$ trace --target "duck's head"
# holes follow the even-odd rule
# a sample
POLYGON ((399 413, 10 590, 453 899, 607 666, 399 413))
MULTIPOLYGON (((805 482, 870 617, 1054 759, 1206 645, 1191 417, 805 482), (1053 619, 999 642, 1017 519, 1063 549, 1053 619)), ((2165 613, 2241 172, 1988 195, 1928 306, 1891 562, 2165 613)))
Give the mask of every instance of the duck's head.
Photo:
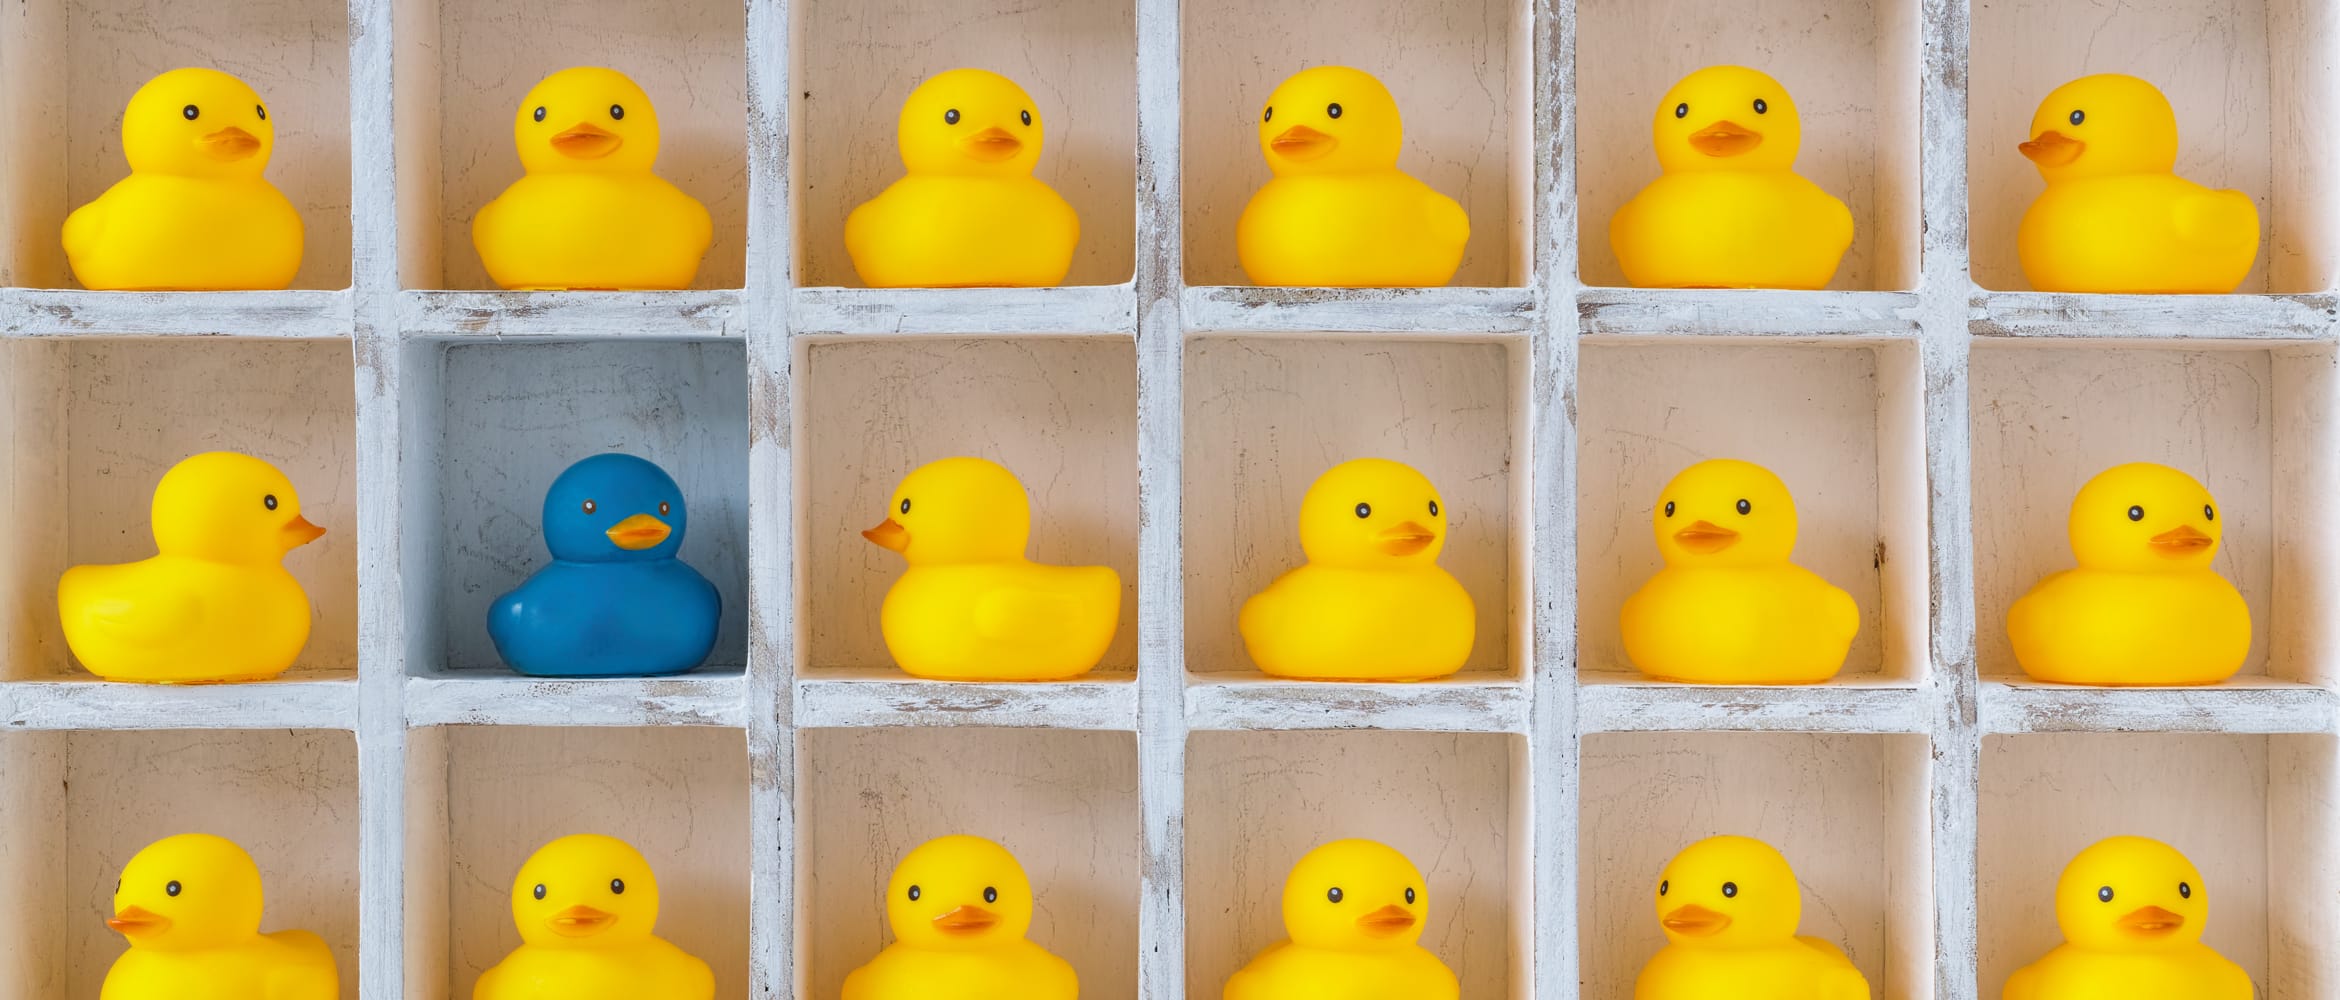
POLYGON ((1784 944, 1793 939, 1800 924, 1800 885, 1781 853, 1761 841, 1741 836, 1715 836, 1690 845, 1672 859, 1661 874, 1653 897, 1657 915, 1670 942, 1680 945, 1738 948, 1784 944))
POLYGON ((285 553, 322 535, 325 529, 303 518, 298 494, 282 472, 263 460, 235 452, 208 452, 189 457, 165 473, 154 494, 150 516, 158 551, 171 555, 195 557, 218 562, 275 564, 285 553))
POLYGON ((914 566, 1021 559, 1029 537, 1031 514, 1026 491, 1011 471, 985 459, 956 456, 930 463, 907 475, 890 498, 888 515, 882 523, 862 533, 870 542, 900 553, 914 566))
POLYGON ((982 837, 951 834, 920 845, 903 858, 889 879, 886 908, 888 922, 897 940, 914 948, 971 952, 1023 940, 1035 914, 1031 884, 1018 861, 1003 847, 982 837))
POLYGON ((2074 499, 2068 518, 2068 536, 2078 564, 2089 569, 2143 572, 2207 568, 2217 552, 2223 529, 2218 507, 2208 490, 2186 473, 2159 464, 2139 462, 2116 466, 2099 474, 2084 485, 2074 499))
POLYGON ((2049 182, 2100 176, 2172 171, 2178 151, 2177 125, 2173 109, 2158 88, 2140 78, 2119 74, 2099 74, 2074 80, 2052 91, 2037 110, 2030 124, 2029 139, 2018 147, 2049 182))
POLYGON ((2206 893, 2200 873, 2182 853, 2159 841, 2137 836, 2116 836, 2099 842, 2082 851, 2065 867, 2056 887, 2055 908, 2059 925, 2069 943, 2092 950, 2140 952, 2155 951, 2199 942, 2203 936, 2207 907, 2206 893))
POLYGON ((1428 907, 1427 885, 1421 873, 1403 854, 1383 844, 1365 839, 1344 839, 1321 845, 1299 859, 1284 886, 1282 909, 1286 930, 1294 945, 1355 953, 1391 951, 1416 945, 1425 930, 1428 907))
POLYGON ((125 157, 133 171, 202 177, 259 177, 271 159, 275 127, 266 104, 255 91, 234 76, 209 68, 180 68, 156 76, 134 93, 124 114, 122 135, 125 157))
POLYGON ((572 67, 547 76, 528 92, 515 113, 514 138, 523 166, 529 173, 645 173, 651 170, 659 153, 660 135, 657 113, 645 92, 623 73, 602 67, 572 67))
POLYGON ((548 548, 557 559, 574 562, 619 562, 674 558, 683 541, 688 523, 687 508, 678 485, 660 467, 644 459, 622 453, 607 453, 580 460, 562 473, 546 493, 542 518, 548 548))
POLYGON ((1321 66, 1301 71, 1280 84, 1260 111, 1259 142, 1271 170, 1279 177, 1394 169, 1403 145, 1403 125, 1395 98, 1373 75, 1344 66, 1321 66))
POLYGON ((1364 457, 1345 462, 1323 473, 1303 496, 1299 525, 1301 544, 1311 563, 1349 568, 1392 569, 1435 564, 1447 536, 1447 512, 1434 485, 1423 474, 1397 461, 1364 457))
POLYGON ((1788 561, 1797 537, 1798 521, 1793 500, 1785 484, 1765 467, 1735 459, 1709 459, 1687 468, 1667 484, 1651 516, 1658 549, 1668 565, 1717 567, 1766 565, 1788 561))
POLYGON ((1740 66, 1710 66, 1689 74, 1673 86, 1662 99, 1653 117, 1654 146, 1662 168, 1667 171, 1733 170, 1787 170, 1793 166, 1800 147, 1801 118, 1791 96, 1779 82, 1763 72, 1740 66))
POLYGON ((647 941, 652 935, 659 912, 659 891, 651 867, 640 853, 624 841, 603 835, 580 834, 563 837, 544 845, 524 863, 514 881, 510 897, 515 924, 526 944, 545 947, 610 947, 647 941))
POLYGON ((1043 147, 1044 124, 1040 108, 1020 86, 1004 76, 981 69, 963 68, 940 73, 918 86, 905 101, 898 123, 898 146, 907 171, 914 174, 1024 176, 1032 173, 1043 147))
POLYGON ((181 834, 155 842, 134 855, 121 872, 107 926, 124 936, 132 947, 159 950, 203 949, 247 942, 260 932, 263 906, 262 877, 249 855, 232 841, 206 834, 181 834))

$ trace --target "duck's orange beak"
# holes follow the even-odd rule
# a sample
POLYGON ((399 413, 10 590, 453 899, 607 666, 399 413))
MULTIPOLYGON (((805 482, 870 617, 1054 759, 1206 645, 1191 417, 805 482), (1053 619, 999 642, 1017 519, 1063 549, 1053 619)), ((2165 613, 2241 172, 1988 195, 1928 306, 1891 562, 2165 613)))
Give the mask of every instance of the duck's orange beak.
POLYGON ((326 532, 325 528, 309 521, 303 517, 297 515, 280 529, 280 543, 284 551, 289 551, 315 540, 326 532))
POLYGON ((1376 533, 1375 545, 1386 553, 1395 556, 1409 556, 1423 551, 1435 541, 1437 536, 1434 531, 1416 522, 1408 521, 1376 533))
POLYGON ((643 550, 653 548, 662 543, 672 534, 672 527, 651 514, 637 513, 626 518, 608 530, 605 534, 619 548, 629 550, 643 550))
POLYGON ((570 938, 588 937, 606 930, 618 920, 617 915, 584 905, 576 905, 560 911, 546 921, 553 933, 570 938))
POLYGON ((2019 152, 2040 167, 2059 167, 2072 163, 2084 152, 2086 144, 2080 140, 2065 136, 2053 129, 2042 133, 2030 141, 2019 144, 2019 152))
POLYGON ((260 141, 250 133, 238 127, 229 126, 207 134, 196 141, 207 155, 222 161, 236 161, 252 156, 262 147, 260 141))
POLYGON ((134 939, 161 933, 169 929, 172 923, 170 919, 135 906, 131 906, 122 910, 106 920, 107 927, 134 939))
POLYGON ((999 162, 1014 158, 1021 150, 1022 142, 1002 127, 993 126, 979 131, 960 140, 959 145, 962 151, 971 158, 986 162, 999 162))
POLYGON ((2148 905, 2125 915, 2117 921, 2117 925, 2124 930, 2134 933, 2157 936, 2174 932, 2183 926, 2185 918, 2181 915, 2156 906, 2148 905))
POLYGON ((999 922, 999 917, 980 907, 971 905, 961 905, 934 918, 931 922, 934 927, 948 935, 973 935, 987 930, 999 922))
POLYGON ((1752 151, 1762 143, 1764 138, 1761 133, 1724 119, 1690 135, 1689 144, 1703 155, 1720 158, 1736 156, 1752 151))
POLYGON ((589 122, 580 122, 552 137, 551 144, 558 153, 574 159, 589 160, 603 158, 616 152, 623 144, 623 138, 589 122))
POLYGON ((1668 931, 1695 937, 1704 937, 1719 933, 1729 927, 1733 920, 1730 916, 1692 904, 1687 904, 1664 915, 1661 922, 1668 931))
POLYGON ((1711 554, 1723 551, 1734 545, 1739 538, 1739 534, 1733 530, 1716 525, 1704 520, 1699 520, 1676 532, 1674 538, 1681 547, 1696 554, 1711 554))
POLYGON ((863 536, 871 542, 887 549, 898 552, 905 552, 910 541, 910 535, 907 529, 896 521, 889 517, 879 525, 863 531, 863 536))
POLYGON ((1303 162, 1317 159, 1330 154, 1338 147, 1339 140, 1330 134, 1302 125, 1297 125, 1287 129, 1270 140, 1270 149, 1276 154, 1291 160, 1303 162))
POLYGON ((1393 935, 1411 928, 1416 922, 1415 916, 1404 908, 1391 904, 1365 914, 1356 920, 1356 925, 1369 933, 1380 935, 1393 935))
POLYGON ((2189 525, 2182 525, 2154 536, 2149 541, 2149 545, 2159 554, 2172 557, 2187 556, 2215 545, 2215 539, 2189 525))

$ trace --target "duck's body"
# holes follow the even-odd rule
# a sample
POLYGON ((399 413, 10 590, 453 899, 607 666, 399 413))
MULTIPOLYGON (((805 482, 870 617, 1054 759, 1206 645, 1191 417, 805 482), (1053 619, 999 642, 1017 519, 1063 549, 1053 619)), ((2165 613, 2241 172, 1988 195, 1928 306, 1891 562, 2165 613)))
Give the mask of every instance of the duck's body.
POLYGON ((72 566, 59 581, 58 599, 66 642, 86 669, 105 679, 170 683, 205 683, 266 679, 282 672, 297 658, 310 633, 312 609, 299 582, 278 564, 236 564, 165 554, 129 564, 72 566))
POLYGON ((132 948, 117 959, 104 980, 99 1000, 335 1000, 339 996, 337 967, 325 941, 313 932, 294 930, 257 935, 244 944, 180 952, 132 948))
POLYGON ((1752 684, 1814 683, 1832 678, 1843 665, 1859 625, 1859 610, 1848 593, 1800 566, 1786 563, 1756 567, 1666 566, 1626 600, 1620 617, 1627 656, 1644 672, 1661 679, 1707 683, 1752 684))
POLYGON ((1629 284, 1639 287, 1698 287, 1816 289, 1827 287, 1854 236, 1854 219, 1845 204, 1810 181, 1786 169, 1718 170, 1664 174, 1643 189, 1611 218, 1610 239, 1629 284))
POLYGON ((91 202, 71 212, 63 228, 62 244, 77 279, 87 288, 101 290, 269 290, 289 287, 300 267, 304 243, 303 225, 293 204, 271 184, 260 178, 196 177, 134 172, 91 202))
POLYGON ((1460 266, 1469 234, 1469 219, 1458 202, 1392 166, 1387 169, 1277 176, 1260 189, 1248 203, 1238 222, 1239 258, 1248 278, 1255 284, 1273 286, 1377 287, 1445 285, 1460 266))
POLYGON ((842 987, 842 1000, 907 1000, 948 997, 952 1000, 1073 1000, 1078 994, 1077 976, 1070 964, 1027 940, 1014 940, 971 951, 913 948, 900 943, 889 945, 872 960, 849 974, 842 987))
POLYGON ((855 208, 846 220, 846 247, 862 280, 872 287, 1035 287, 1060 285, 1070 270, 1079 235, 1079 219, 1070 204, 1045 183, 1027 175, 959 175, 914 173, 894 182, 874 199, 855 208))
POLYGON ((481 975, 475 986, 473 1000, 711 1000, 715 993, 714 977, 708 964, 664 940, 656 937, 628 944, 590 947, 522 945, 481 975))
POLYGON ((1459 979, 1434 954, 1415 944, 1396 951, 1366 953, 1305 947, 1286 940, 1262 952, 1227 981, 1223 1000, 1456 1000, 1460 995, 1459 979))
POLYGON ((645 171, 626 173, 531 173, 519 179, 480 210, 473 222, 473 238, 487 272, 498 285, 510 289, 680 289, 689 287, 712 239, 712 219, 703 205, 664 179, 645 171))
POLYGON ((715 644, 722 600, 713 583, 677 558, 636 562, 583 563, 555 560, 492 606, 487 629, 503 659, 518 672, 535 676, 653 676, 685 672, 703 663, 715 644))
POLYGON ((1464 665, 1474 644, 1475 604, 1457 579, 1435 563, 1382 570, 1309 564, 1290 570, 1243 604, 1238 622, 1249 656, 1266 671, 1278 676, 1330 679, 1417 680, 1452 674, 1464 665))
POLYGON ((911 566, 888 591, 881 610, 881 628, 889 651, 904 670, 916 676, 958 679, 1031 680, 1061 679, 1085 673, 1102 658, 1117 630, 1121 591, 1117 573, 1102 566, 1064 567, 1033 563, 1019 558, 980 563, 911 566))
POLYGON ((339 984, 336 961, 322 937, 300 929, 261 934, 264 893, 259 870, 249 855, 229 840, 206 834, 179 834, 151 844, 134 856, 120 874, 107 927, 123 936, 130 947, 108 969, 98 1000, 338 1000, 339 984))
POLYGON ((2252 1000, 2255 990, 2247 972, 2212 949, 2198 943, 2154 953, 2107 953, 2088 950, 2066 943, 2009 976, 2002 1000, 2252 1000))
POLYGON ((1786 944, 1728 949, 1669 944, 1645 965, 1635 985, 1634 1000, 1708 1000, 1724 996, 1739 1000, 1869 1000, 1869 985, 1840 949, 1819 937, 1799 937, 1786 944))

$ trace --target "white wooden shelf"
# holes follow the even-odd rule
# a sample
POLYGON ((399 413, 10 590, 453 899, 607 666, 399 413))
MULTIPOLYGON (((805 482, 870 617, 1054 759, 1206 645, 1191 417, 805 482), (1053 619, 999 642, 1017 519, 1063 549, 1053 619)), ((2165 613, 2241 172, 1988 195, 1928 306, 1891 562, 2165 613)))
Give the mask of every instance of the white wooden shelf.
POLYGON ((2340 916, 2298 901, 2340 898, 2340 539, 2324 509, 2340 491, 2340 182, 2315 110, 2340 105, 2340 15, 2326 2, 1794 0, 1673 4, 1663 34, 1634 0, 1371 0, 1329 8, 1239 0, 681 0, 301 0, 200 4, 61 0, 0 19, 1 149, 0 195, 0 771, 0 1000, 92 993, 117 943, 78 922, 137 846, 194 822, 246 839, 271 875, 271 926, 314 926, 343 958, 344 1000, 458 999, 513 936, 503 895, 518 860, 552 835, 594 828, 635 839, 659 864, 669 937, 715 964, 719 998, 824 998, 881 943, 880 889, 901 852, 940 832, 987 833, 1016 849, 1042 893, 1034 939, 1073 960, 1096 997, 1201 1000, 1277 933, 1274 892, 1297 854, 1331 836, 1377 836, 1411 853, 1443 896, 1427 940, 1484 1000, 1583 1000, 1620 994, 1657 944, 1646 882, 1683 842, 1722 831, 1763 835, 1788 851, 1809 891, 1805 930, 1844 943, 1882 1000, 1983 1000, 2048 939, 2039 896, 2069 853, 2106 832, 2159 833, 2193 854, 2223 894, 2212 932, 2270 1000, 2324 1000, 2340 977, 2340 916), (153 481, 179 456, 217 446, 255 451, 285 467, 328 535, 287 559, 319 611, 309 650, 285 682, 177 688, 105 685, 79 672, 55 629, 54 580, 70 564, 140 557, 153 481), (2119 56, 2158 70, 2186 128, 2184 172, 2260 195, 2265 263, 2234 296, 2158 297, 2021 292, 2011 226, 2038 181, 2010 147, 2044 89, 2119 56), (2106 690, 2024 683, 2003 640, 2005 605, 2065 556, 2063 509, 2090 470, 2140 457, 2197 470, 2230 518, 2220 561, 2260 623, 2243 675, 2215 689, 2106 690), (1035 559, 1113 566, 1125 585, 1119 635, 1096 674, 1065 684, 940 684, 893 670, 875 623, 900 559, 858 538, 911 467, 962 452, 1004 461, 1032 493, 1035 559), (292 291, 100 294, 75 289, 55 237, 66 211, 120 177, 115 111, 143 78, 189 62, 232 68, 264 93, 283 129, 270 175, 303 212, 310 247, 292 291), (1860 233, 1829 290, 1620 289, 1606 221, 1650 174, 1649 109, 1680 74, 1754 51, 1793 89, 1806 121, 1801 170, 1848 200, 1860 233), (1855 593, 1864 629, 1844 676, 1809 688, 1688 687, 1625 673, 1615 610, 1652 567, 1647 504, 1675 470, 1724 453, 1766 462, 1791 481, 1803 519, 1797 557, 1855 593), (1480 631, 1464 672, 1420 684, 1295 684, 1254 672, 1233 626, 1241 599, 1299 560, 1293 505, 1324 467, 1363 453, 1403 458, 1430 473, 1455 517, 1442 562, 1473 591, 1480 631), (624 68, 658 101, 662 172, 711 208, 717 236, 693 289, 643 293, 493 291, 468 243, 471 215, 512 177, 512 102, 543 73, 576 62, 624 68), (681 480, 693 513, 686 551, 726 604, 714 665, 672 679, 538 680, 503 673, 479 620, 543 558, 536 510, 559 468, 602 449, 646 453, 681 480), (1257 105, 1293 68, 1329 61, 1374 70, 1406 108, 1405 168, 1464 201, 1475 232, 1454 288, 1268 289, 1240 285, 1233 222, 1258 183, 1257 105), (860 289, 841 244, 844 213, 896 175, 892 109, 917 80, 948 65, 987 65, 1022 81, 1049 117, 1041 174, 1081 210, 1085 233, 1067 286, 1047 289, 860 289))

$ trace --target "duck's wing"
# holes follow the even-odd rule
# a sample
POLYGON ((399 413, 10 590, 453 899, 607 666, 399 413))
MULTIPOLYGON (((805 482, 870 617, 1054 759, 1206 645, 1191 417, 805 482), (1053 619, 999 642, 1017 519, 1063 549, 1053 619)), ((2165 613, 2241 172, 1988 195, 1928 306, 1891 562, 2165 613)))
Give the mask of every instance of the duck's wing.
POLYGON ((263 1000, 337 1000, 339 993, 338 973, 329 948, 318 935, 306 931, 282 931, 267 936, 285 947, 282 953, 290 959, 279 962, 266 971, 263 1000))
POLYGON ((201 623, 202 602, 193 589, 163 585, 138 585, 138 581, 124 578, 118 567, 78 567, 68 572, 60 584, 61 602, 78 605, 82 627, 115 642, 132 645, 157 645, 188 632, 201 623), (106 592, 99 594, 74 593, 102 587, 106 592))
POLYGON ((1868 983, 1851 962, 1848 955, 1835 943, 1823 938, 1811 936, 1800 936, 1797 941, 1818 953, 1824 964, 1819 973, 1817 996, 1822 1000, 1869 1000, 1870 990, 1868 983))
POLYGON ((2259 222, 2255 204, 2247 195, 2235 190, 2198 190, 2181 195, 2172 207, 2174 225, 2180 236, 2188 242, 2206 247, 2229 248, 2245 245, 2256 246, 2259 238, 2259 222))
POLYGON ((1025 575, 978 595, 973 619, 978 634, 987 639, 1010 639, 1061 630, 1067 621, 1088 611, 1093 599, 1094 567, 1054 568, 1052 573, 1025 575))

